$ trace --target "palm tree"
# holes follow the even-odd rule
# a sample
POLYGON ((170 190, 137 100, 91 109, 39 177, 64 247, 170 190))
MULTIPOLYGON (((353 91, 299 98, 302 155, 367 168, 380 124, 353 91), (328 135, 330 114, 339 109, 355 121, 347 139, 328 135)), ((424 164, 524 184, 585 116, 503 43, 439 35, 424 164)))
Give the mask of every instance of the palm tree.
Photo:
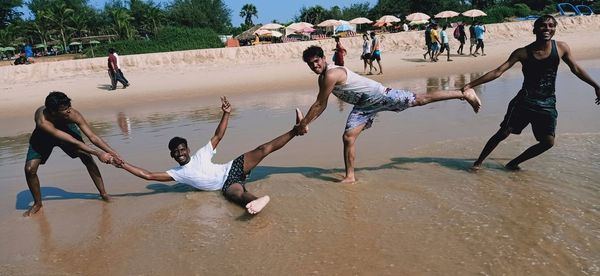
POLYGON ((257 18, 257 9, 255 5, 251 4, 245 4, 242 8, 240 12, 240 17, 242 17, 246 20, 244 24, 248 27, 254 26, 252 19, 253 16, 257 18))
POLYGON ((132 38, 134 31, 134 27, 133 29, 131 23, 134 18, 130 15, 126 9, 117 8, 110 11, 113 21, 113 26, 114 30, 121 38, 130 39, 132 38))
POLYGON ((69 27, 71 15, 73 15, 74 11, 73 9, 67 7, 66 3, 61 3, 55 2, 55 5, 53 5, 49 8, 45 10, 39 11, 39 15, 50 22, 53 27, 60 33, 63 44, 64 49, 67 49, 67 39, 68 35, 66 33, 69 27))

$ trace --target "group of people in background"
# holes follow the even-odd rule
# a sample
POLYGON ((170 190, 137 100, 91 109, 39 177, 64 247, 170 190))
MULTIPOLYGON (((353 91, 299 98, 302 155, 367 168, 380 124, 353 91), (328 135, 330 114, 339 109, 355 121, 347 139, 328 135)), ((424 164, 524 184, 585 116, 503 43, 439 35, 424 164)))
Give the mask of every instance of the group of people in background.
POLYGON ((364 73, 367 74, 367 66, 370 68, 368 74, 372 75, 374 70, 380 72, 377 74, 383 74, 383 71, 381 61, 381 47, 379 38, 377 38, 375 32, 369 33, 363 33, 363 43, 361 57, 359 57, 363 60, 364 68, 364 73), (377 61, 377 66, 378 64, 379 69, 373 66, 373 61, 377 61))
MULTIPOLYGON (((446 30, 447 30, 448 24, 441 25, 441 30, 438 34, 439 25, 436 23, 431 23, 426 28, 424 33, 426 46, 426 52, 422 55, 425 60, 428 55, 431 62, 437 62, 440 55, 446 51, 447 61, 451 61, 450 56, 449 36, 446 30)), ((476 22, 468 27, 470 43, 469 54, 470 55, 475 57, 479 55, 479 51, 481 48, 481 55, 485 55, 484 46, 484 40, 486 29, 482 22, 476 22), (473 47, 475 47, 475 51, 473 51, 473 47)), ((464 23, 460 23, 455 29, 453 33, 453 37, 458 40, 460 44, 457 50, 457 55, 464 55, 464 45, 466 44, 467 36, 464 23)))

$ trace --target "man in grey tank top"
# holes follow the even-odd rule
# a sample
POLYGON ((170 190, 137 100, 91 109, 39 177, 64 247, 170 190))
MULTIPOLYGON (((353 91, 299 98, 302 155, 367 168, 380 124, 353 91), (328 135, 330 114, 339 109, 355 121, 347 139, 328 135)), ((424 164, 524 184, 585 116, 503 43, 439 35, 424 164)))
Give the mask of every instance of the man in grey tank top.
POLYGON ((533 31, 536 37, 535 41, 524 47, 516 49, 510 56, 508 60, 498 67, 464 86, 463 91, 469 90, 476 86, 489 82, 499 77, 516 63, 521 62, 523 66, 524 81, 521 89, 515 98, 510 103, 504 121, 500 124, 500 128, 488 141, 478 158, 474 163, 472 169, 479 170, 484 160, 497 146, 500 142, 504 140, 511 134, 519 134, 531 122, 533 132, 538 143, 529 148, 504 166, 510 170, 520 170, 519 164, 537 156, 550 149, 554 144, 556 122, 558 114, 555 105, 555 82, 558 65, 561 58, 575 75, 595 89, 596 98, 595 103, 600 105, 600 87, 573 59, 569 46, 564 42, 551 40, 556 30, 557 20, 549 15, 545 15, 535 20, 533 31))
POLYGON ((474 90, 435 91, 436 92, 417 94, 409 91, 387 88, 380 83, 359 75, 344 67, 327 64, 322 48, 312 45, 303 52, 303 59, 312 71, 318 75, 319 92, 316 101, 310 108, 306 116, 296 127, 299 135, 305 134, 307 130, 307 125, 316 119, 326 108, 329 96, 333 94, 341 100, 354 106, 348 117, 343 137, 344 153, 344 158, 346 173, 341 182, 355 182, 354 170, 355 150, 355 142, 360 133, 371 126, 376 115, 382 111, 392 111, 399 112, 409 107, 426 105, 433 102, 454 99, 466 100, 472 107, 475 112, 479 110, 481 103, 474 90))

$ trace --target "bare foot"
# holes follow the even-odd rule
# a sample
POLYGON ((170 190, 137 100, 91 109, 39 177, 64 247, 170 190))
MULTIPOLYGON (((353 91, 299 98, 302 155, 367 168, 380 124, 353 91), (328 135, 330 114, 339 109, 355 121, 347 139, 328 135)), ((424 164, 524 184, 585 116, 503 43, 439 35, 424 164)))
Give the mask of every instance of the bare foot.
POLYGON ((260 212, 268 203, 270 201, 270 197, 268 196, 264 196, 252 201, 245 206, 247 209, 248 213, 252 214, 256 214, 260 212))
POLYGON ((472 172, 477 172, 481 170, 482 168, 481 169, 481 164, 473 164, 472 167, 469 168, 469 171, 472 172))
POLYGON ((103 201, 107 202, 111 202, 111 197, 107 194, 100 194, 101 197, 103 201))
POLYGON ((517 171, 521 170, 521 167, 517 166, 519 165, 514 165, 510 163, 509 163, 505 165, 505 168, 510 171, 517 171))
POLYGON ((480 100, 473 89, 468 89, 463 92, 464 98, 472 107, 475 113, 478 113, 481 107, 481 102, 480 100))
POLYGON ((32 215, 37 213, 42 207, 42 205, 40 202, 39 204, 35 204, 29 208, 29 210, 24 213, 23 214, 24 217, 28 217, 32 215))
POLYGON ((343 179, 339 180, 339 183, 354 183, 356 181, 354 177, 353 176, 351 177, 346 177, 348 176, 344 177, 343 179))
POLYGON ((383 73, 384 72, 379 72, 378 75, 382 75, 383 73))

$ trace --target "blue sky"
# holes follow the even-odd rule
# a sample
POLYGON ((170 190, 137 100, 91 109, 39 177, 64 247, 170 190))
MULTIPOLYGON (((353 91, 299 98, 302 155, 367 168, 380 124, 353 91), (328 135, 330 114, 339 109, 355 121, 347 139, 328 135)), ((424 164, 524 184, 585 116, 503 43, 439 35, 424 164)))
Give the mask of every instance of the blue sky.
MULTIPOLYGON (((308 7, 316 5, 320 5, 326 8, 329 8, 336 5, 342 7, 347 7, 356 3, 363 3, 368 2, 372 8, 377 2, 377 0, 320 0, 249 0, 223 0, 228 7, 232 10, 231 17, 232 23, 234 26, 238 26, 244 21, 239 15, 242 6, 249 3, 253 4, 257 7, 258 13, 258 18, 253 19, 253 23, 268 23, 274 20, 282 22, 287 22, 293 19, 298 13, 300 9, 304 6, 308 7)), ((88 0, 91 5, 97 8, 101 9, 107 1, 105 0, 88 0)), ((170 0, 154 0, 155 3, 168 3, 173 2, 170 0)))

